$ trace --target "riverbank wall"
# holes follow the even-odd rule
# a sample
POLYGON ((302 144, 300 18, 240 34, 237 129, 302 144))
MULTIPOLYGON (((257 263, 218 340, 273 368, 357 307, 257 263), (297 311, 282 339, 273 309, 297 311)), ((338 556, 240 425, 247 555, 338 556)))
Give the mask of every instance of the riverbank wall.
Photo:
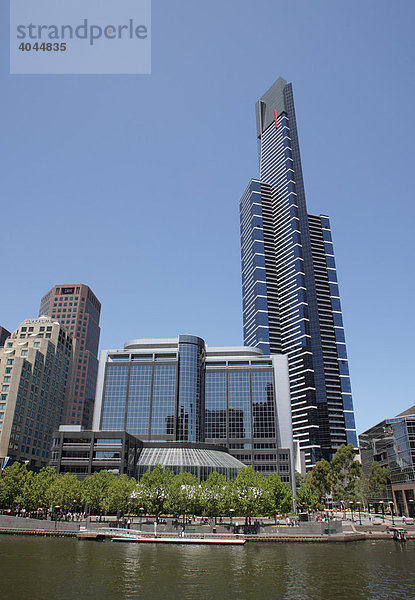
MULTIPOLYGON (((354 526, 347 522, 342 523, 338 521, 337 523, 302 523, 297 527, 274 526, 270 528, 261 529, 258 534, 235 534, 223 527, 223 531, 218 531, 219 527, 212 531, 210 527, 188 527, 185 532, 185 538, 199 538, 208 537, 245 539, 249 543, 321 543, 346 542, 370 540, 393 540, 393 534, 388 532, 386 525, 377 530, 366 526, 354 526)), ((70 537, 94 540, 110 539, 118 532, 127 535, 138 535, 149 537, 154 536, 154 523, 134 523, 131 529, 113 528, 113 523, 103 523, 98 520, 68 521, 51 521, 0 515, 0 534, 19 535, 29 535, 59 537, 70 537)), ((178 534, 177 529, 166 524, 157 527, 157 537, 165 537, 178 534)), ((406 527, 408 539, 415 539, 415 526, 406 527)))

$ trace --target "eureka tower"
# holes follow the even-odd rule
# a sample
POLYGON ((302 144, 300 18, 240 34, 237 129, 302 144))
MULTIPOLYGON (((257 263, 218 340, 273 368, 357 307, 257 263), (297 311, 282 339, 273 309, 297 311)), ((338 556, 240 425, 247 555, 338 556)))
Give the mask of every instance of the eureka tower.
POLYGON ((340 445, 350 443, 357 447, 355 424, 341 307, 329 218, 321 215, 307 214, 292 87, 280 77, 256 104, 256 115, 260 170, 259 179, 251 180, 240 202, 244 345, 260 347, 267 354, 288 354, 294 439, 298 441, 308 469, 323 457, 329 461, 340 445))

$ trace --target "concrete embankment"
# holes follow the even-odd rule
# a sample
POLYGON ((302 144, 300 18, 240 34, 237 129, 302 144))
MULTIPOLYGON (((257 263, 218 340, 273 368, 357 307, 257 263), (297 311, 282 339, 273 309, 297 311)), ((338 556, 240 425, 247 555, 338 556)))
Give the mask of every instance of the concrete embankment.
MULTIPOLYGON (((353 525, 347 522, 337 522, 328 524, 316 523, 301 523, 299 527, 265 527, 257 534, 234 534, 225 527, 215 527, 213 531, 209 528, 195 525, 186 529, 185 535, 187 539, 206 537, 221 539, 244 539, 248 542, 257 543, 285 543, 289 542, 306 543, 349 542, 353 541, 393 539, 392 533, 388 532, 385 525, 377 528, 366 526, 353 525)), ((0 534, 69 537, 76 537, 80 539, 95 540, 110 539, 120 533, 143 536, 154 536, 154 523, 132 523, 130 530, 110 528, 113 523, 99 522, 96 518, 80 521, 59 521, 41 520, 4 515, 0 515, 0 534)), ((169 537, 178 535, 178 529, 169 525, 158 527, 157 537, 169 537)), ((410 525, 407 529, 407 539, 415 539, 415 527, 410 525)))

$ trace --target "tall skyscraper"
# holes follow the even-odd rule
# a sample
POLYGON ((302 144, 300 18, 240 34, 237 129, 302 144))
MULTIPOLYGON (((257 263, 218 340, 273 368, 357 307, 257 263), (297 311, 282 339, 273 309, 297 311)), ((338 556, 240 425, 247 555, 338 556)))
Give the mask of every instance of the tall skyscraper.
POLYGON ((283 353, 288 354, 294 439, 298 440, 308 468, 321 458, 329 459, 342 443, 351 443, 357 448, 357 441, 341 307, 329 218, 307 214, 292 87, 280 77, 256 104, 257 131, 260 171, 259 179, 251 180, 240 202, 244 343, 248 346, 258 346, 267 354, 283 353))
POLYGON ((47 466, 53 431, 62 423, 66 407, 71 395, 74 343, 72 338, 59 323, 47 317, 43 317, 36 319, 27 319, 6 339, 4 347, 0 349, 0 465, 7 456, 12 460, 28 461, 29 467, 35 469, 47 466))
POLYGON ((39 315, 47 315, 60 322, 64 327, 77 341, 72 392, 64 422, 68 424, 81 425, 87 428, 91 427, 92 421, 98 365, 97 357, 100 333, 99 321, 100 317, 101 304, 88 286, 78 283, 67 284, 54 286, 41 300, 39 315))

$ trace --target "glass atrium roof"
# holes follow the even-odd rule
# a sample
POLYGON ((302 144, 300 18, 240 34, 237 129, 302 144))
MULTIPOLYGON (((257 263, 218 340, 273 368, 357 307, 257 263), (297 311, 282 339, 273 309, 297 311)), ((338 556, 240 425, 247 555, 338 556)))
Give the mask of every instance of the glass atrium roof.
POLYGON ((208 467, 216 469, 227 468, 239 469, 245 466, 244 464, 229 454, 218 450, 214 450, 197 448, 170 448, 157 447, 153 448, 143 448, 138 461, 138 466, 144 466, 149 467, 157 465, 164 467, 173 467, 177 466, 188 467, 208 467))

